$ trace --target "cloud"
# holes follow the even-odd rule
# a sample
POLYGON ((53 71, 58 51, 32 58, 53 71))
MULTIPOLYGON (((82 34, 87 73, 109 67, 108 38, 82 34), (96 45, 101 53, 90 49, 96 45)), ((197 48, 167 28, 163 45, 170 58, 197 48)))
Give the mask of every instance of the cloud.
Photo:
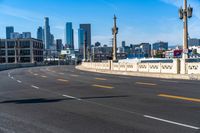
POLYGON ((20 9, 5 5, 0 5, 0 12, 1 14, 8 15, 14 17, 20 18, 28 21, 37 22, 42 18, 41 14, 36 14, 38 13, 28 11, 26 10, 20 9))
MULTIPOLYGON (((200 18, 200 0, 189 0, 188 3, 188 5, 191 5, 194 9, 194 16, 198 18, 199 20, 200 18)), ((183 6, 183 0, 161 0, 161 1, 166 3, 169 4, 173 5, 179 8, 179 7, 183 6)))
POLYGON ((109 7, 110 7, 115 11, 119 10, 118 9, 118 7, 110 1, 108 0, 103 0, 103 3, 107 5, 109 7))

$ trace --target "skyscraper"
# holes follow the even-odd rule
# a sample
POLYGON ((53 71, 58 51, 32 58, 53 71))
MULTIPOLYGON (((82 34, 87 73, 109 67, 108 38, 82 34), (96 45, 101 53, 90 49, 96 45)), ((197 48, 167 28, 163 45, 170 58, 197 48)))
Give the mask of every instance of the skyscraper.
POLYGON ((56 42, 56 48, 58 52, 62 52, 61 51, 63 48, 62 39, 57 39, 56 42))
POLYGON ((37 39, 38 39, 43 41, 44 39, 44 35, 43 37, 44 32, 43 34, 43 28, 40 26, 37 30, 37 39))
POLYGON ((14 33, 14 27, 13 26, 10 26, 6 27, 6 39, 11 39, 11 33, 14 33))
POLYGON ((91 47, 91 24, 80 24, 80 29, 83 29, 86 33, 86 45, 90 51, 91 47))
POLYGON ((67 22, 66 25, 65 29, 65 33, 66 39, 65 37, 66 41, 65 44, 66 42, 66 47, 72 49, 74 49, 74 34, 72 26, 72 22, 67 22))
POLYGON ((49 23, 49 18, 47 17, 45 17, 45 21, 44 32, 44 39, 45 49, 50 49, 51 43, 52 38, 51 40, 50 26, 49 23))
POLYGON ((85 39, 86 31, 85 30, 80 28, 78 31, 78 44, 79 50, 81 54, 83 53, 83 49, 84 45, 85 41, 84 43, 85 39))

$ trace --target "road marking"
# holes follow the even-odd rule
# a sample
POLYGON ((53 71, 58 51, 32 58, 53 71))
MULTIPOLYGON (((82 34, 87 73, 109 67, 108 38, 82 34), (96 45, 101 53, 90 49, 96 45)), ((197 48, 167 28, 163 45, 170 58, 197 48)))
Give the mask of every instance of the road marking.
POLYGON ((157 96, 162 97, 174 99, 177 99, 182 100, 194 102, 200 102, 200 99, 195 98, 191 98, 179 96, 170 95, 164 94, 160 94, 157 96))
POLYGON ((155 86, 158 84, 149 83, 141 82, 136 82, 136 84, 142 85, 146 85, 155 86))
POLYGON ((39 87, 33 85, 30 87, 37 89, 39 89, 39 87))
POLYGON ((75 77, 78 77, 80 75, 75 75, 73 74, 69 76, 75 77))
POLYGON ((41 77, 43 78, 47 78, 47 76, 42 75, 41 77))
POLYGON ((56 71, 52 71, 50 72, 56 73, 56 71))
POLYGON ((68 95, 63 95, 61 96, 66 97, 72 99, 79 100, 79 101, 83 99, 78 98, 68 95))
POLYGON ((163 119, 151 116, 147 115, 144 115, 145 118, 154 119, 155 120, 162 121, 163 122, 172 124, 181 126, 194 129, 199 130, 200 128, 198 127, 193 126, 189 125, 176 122, 163 119))
POLYGON ((94 85, 91 86, 101 88, 109 89, 113 89, 115 87, 109 86, 107 86, 94 84, 94 85))
POLYGON ((22 81, 18 80, 17 81, 18 83, 22 83, 22 81))
POLYGON ((38 76, 38 74, 34 74, 34 76, 38 76))
POLYGON ((165 82, 178 83, 178 81, 165 80, 161 80, 159 81, 165 82))
POLYGON ((102 78, 94 78, 97 80, 106 81, 108 79, 102 78))
POLYGON ((62 79, 56 79, 59 81, 64 82, 68 82, 68 80, 62 79))
POLYGON ((60 75, 64 75, 64 73, 59 73, 60 75))
POLYGON ((14 77, 10 77, 10 78, 14 80, 14 77))

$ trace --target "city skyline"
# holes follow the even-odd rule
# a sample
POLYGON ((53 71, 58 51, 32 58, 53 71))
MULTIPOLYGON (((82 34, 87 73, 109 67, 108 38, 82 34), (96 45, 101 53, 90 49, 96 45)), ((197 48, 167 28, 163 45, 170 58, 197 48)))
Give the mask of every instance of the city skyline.
MULTIPOLYGON (((72 22, 74 26, 74 34, 75 46, 77 49, 78 39, 78 32, 79 24, 84 23, 91 23, 92 27, 92 45, 97 41, 101 42, 102 44, 106 44, 111 45, 112 34, 110 30, 112 27, 112 22, 113 14, 116 14, 118 18, 119 36, 118 46, 120 47, 121 41, 125 40, 128 46, 130 43, 135 44, 145 42, 153 43, 159 41, 165 41, 169 42, 169 45, 173 45, 182 44, 182 22, 178 18, 178 7, 182 6, 181 0, 159 0, 151 1, 153 0, 148 0, 144 2, 135 0, 136 1, 126 1, 126 2, 107 0, 98 0, 94 2, 88 0, 83 2, 79 1, 75 3, 69 0, 65 1, 61 0, 58 2, 49 1, 48 3, 43 1, 35 1, 27 2, 23 0, 17 3, 11 0, 9 2, 5 0, 0 0, 0 17, 3 17, 5 21, 0 22, 0 38, 5 38, 5 26, 14 26, 16 31, 23 32, 24 30, 32 32, 33 37, 36 37, 36 31, 39 26, 43 25, 43 19, 45 16, 49 17, 52 34, 54 34, 56 39, 61 37, 64 41, 64 31, 66 22, 72 22), (32 9, 37 6, 38 3, 42 6, 36 12, 32 9), (47 11, 47 8, 56 9, 59 7, 60 10, 47 11), (148 13, 150 15, 143 15, 148 13), (102 9, 106 9, 102 12, 102 9)), ((189 22, 189 34, 191 38, 199 38, 200 30, 200 25, 199 21, 200 15, 197 7, 199 7, 200 3, 198 0, 189 0, 188 3, 194 7, 194 16, 189 22)))

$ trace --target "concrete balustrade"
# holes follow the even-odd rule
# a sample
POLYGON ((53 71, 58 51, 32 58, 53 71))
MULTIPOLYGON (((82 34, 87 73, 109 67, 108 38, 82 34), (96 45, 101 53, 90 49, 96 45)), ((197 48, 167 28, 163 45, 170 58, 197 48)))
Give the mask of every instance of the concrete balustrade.
POLYGON ((191 74, 200 74, 200 63, 186 63, 186 73, 191 74))
POLYGON ((118 63, 110 61, 106 62, 96 63, 88 62, 84 62, 83 61, 82 66, 89 69, 110 70, 116 71, 133 72, 140 72, 153 73, 157 73, 176 74, 200 74, 200 63, 186 63, 185 60, 173 59, 173 62, 171 63, 139 63, 133 62, 135 63, 125 62, 120 62, 118 63))

